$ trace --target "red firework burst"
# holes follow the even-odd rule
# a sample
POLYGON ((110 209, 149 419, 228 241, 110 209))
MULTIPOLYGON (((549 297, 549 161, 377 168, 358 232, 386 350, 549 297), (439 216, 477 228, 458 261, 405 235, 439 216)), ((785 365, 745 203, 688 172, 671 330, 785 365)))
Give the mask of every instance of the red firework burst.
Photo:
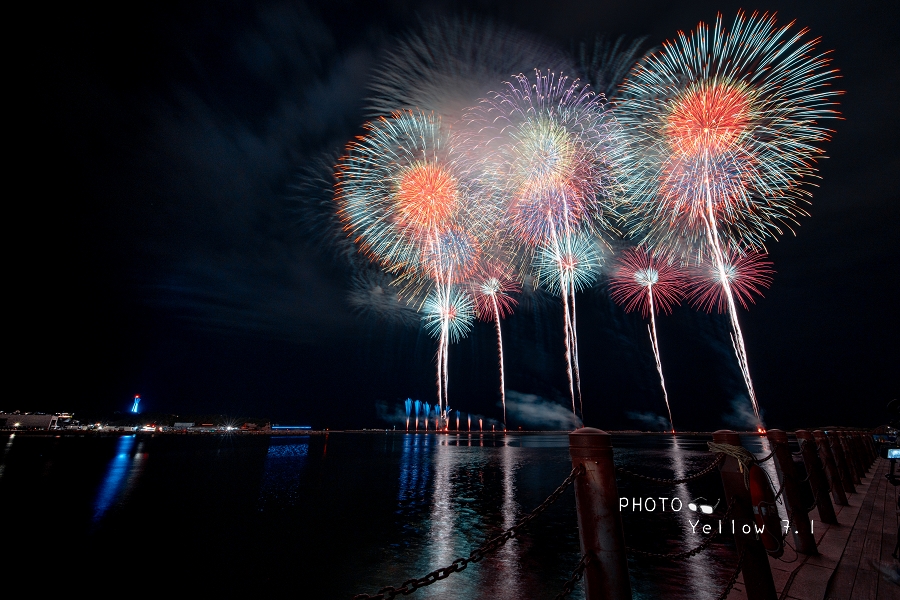
POLYGON ((469 288, 474 298, 476 314, 479 319, 485 321, 492 321, 498 316, 503 319, 507 314, 511 314, 518 301, 509 294, 521 292, 521 287, 517 280, 511 267, 506 263, 496 259, 484 257, 479 263, 474 274, 471 278, 469 288))
POLYGON ((680 304, 686 281, 684 274, 671 262, 671 256, 666 253, 652 253, 639 246, 624 251, 614 264, 611 276, 610 285, 611 296, 616 303, 624 306, 627 313, 639 308, 645 318, 650 316, 651 306, 650 296, 652 290, 654 310, 670 313, 674 305, 680 304))
POLYGON ((448 171, 435 164, 427 163, 418 163, 407 169, 399 179, 396 192, 397 215, 399 223, 404 230, 412 230, 412 235, 421 235, 445 226, 457 208, 459 197, 456 180, 448 171))
POLYGON ((724 257, 724 274, 720 273, 712 261, 695 268, 689 277, 691 286, 690 299, 694 306, 710 313, 714 309, 721 313, 727 311, 727 298, 723 278, 726 280, 734 296, 745 309, 749 309, 749 303, 755 303, 754 295, 762 296, 762 289, 770 286, 775 272, 767 254, 753 252, 742 254, 727 251, 724 257))

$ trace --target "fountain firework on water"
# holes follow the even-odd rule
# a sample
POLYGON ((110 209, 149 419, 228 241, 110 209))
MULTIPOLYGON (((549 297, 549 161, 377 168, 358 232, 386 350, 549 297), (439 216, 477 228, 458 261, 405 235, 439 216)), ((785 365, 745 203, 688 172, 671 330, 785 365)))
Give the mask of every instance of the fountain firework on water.
POLYGON ((415 410, 415 427, 416 431, 418 430, 419 416, 419 415, 421 408, 421 401, 417 399, 414 404, 415 410))
POLYGON ((413 402, 408 398, 405 402, 406 426, 406 430, 409 431, 409 424, 411 411, 413 402))

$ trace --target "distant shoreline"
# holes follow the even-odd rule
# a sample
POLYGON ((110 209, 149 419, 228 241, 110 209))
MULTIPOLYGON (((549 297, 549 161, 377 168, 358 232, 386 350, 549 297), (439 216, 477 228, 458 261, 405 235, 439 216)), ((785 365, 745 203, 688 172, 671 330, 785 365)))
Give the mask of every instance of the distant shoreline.
MULTIPOLYGON (((570 434, 572 430, 528 430, 503 432, 499 431, 413 431, 382 429, 351 429, 333 430, 327 429, 261 430, 205 431, 131 431, 109 430, 32 430, 0 429, 0 433, 34 436, 68 436, 111 437, 127 435, 156 436, 270 436, 278 437, 291 436, 316 436, 334 434, 358 434, 441 435, 471 437, 489 437, 570 434)), ((662 432, 627 430, 606 430, 610 435, 672 436, 672 432, 662 432)), ((679 431, 674 435, 712 436, 713 431, 679 431)), ((755 431, 737 431, 743 435, 761 435, 755 431)))

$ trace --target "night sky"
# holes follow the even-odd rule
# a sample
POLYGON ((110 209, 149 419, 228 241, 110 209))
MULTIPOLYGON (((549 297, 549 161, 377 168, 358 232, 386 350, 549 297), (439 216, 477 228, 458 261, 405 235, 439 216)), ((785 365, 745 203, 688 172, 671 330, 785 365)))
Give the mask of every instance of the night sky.
MULTIPOLYGON (((751 5, 728 2, 334 2, 137 2, 103 8, 75 5, 28 15, 12 27, 26 31, 11 54, 14 143, 7 206, 24 207, 23 218, 8 217, 12 344, 11 387, 0 410, 74 411, 77 417, 127 410, 138 393, 145 411, 182 414, 217 413, 334 428, 391 426, 379 417, 408 397, 435 402, 434 341, 416 326, 360 314, 348 301, 353 275, 325 219, 316 219, 304 181, 362 129, 367 80, 383 52, 423 17, 468 15, 507 24, 567 52, 597 36, 647 36, 647 48, 723 13, 729 24, 738 8, 777 11, 779 24, 795 20, 834 51, 843 120, 834 122, 810 212, 797 231, 768 246, 777 274, 765 297, 740 315, 758 398, 770 427, 792 428, 830 424, 874 426, 887 421, 886 403, 900 395, 897 315, 900 213, 898 127, 898 15, 894 3, 778 2, 751 5)), ((644 320, 613 305, 604 285, 578 296, 578 335, 586 424, 607 429, 640 428, 665 412, 644 320)), ((682 307, 658 321, 661 351, 676 426, 708 430, 735 424, 731 414, 745 392, 728 337, 727 319, 682 307)), ((508 389, 544 402, 566 404, 561 307, 535 300, 504 322, 508 389)), ((490 418, 500 418, 494 331, 480 322, 468 339, 450 348, 450 407, 490 418)))

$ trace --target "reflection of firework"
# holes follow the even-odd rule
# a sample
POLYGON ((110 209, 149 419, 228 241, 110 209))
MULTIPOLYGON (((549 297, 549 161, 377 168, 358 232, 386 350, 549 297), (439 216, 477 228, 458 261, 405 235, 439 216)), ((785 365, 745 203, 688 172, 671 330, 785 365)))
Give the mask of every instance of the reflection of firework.
POLYGON ((725 292, 724 277, 733 295, 745 309, 749 308, 749 303, 753 303, 755 295, 762 295, 762 288, 767 288, 771 285, 774 272, 772 263, 764 253, 749 253, 741 255, 736 253, 725 253, 723 269, 719 270, 716 265, 707 263, 694 269, 690 279, 692 285, 691 302, 697 307, 710 313, 714 309, 721 313, 728 311, 728 300, 725 292))
POLYGON ((827 87, 836 74, 825 54, 815 54, 817 40, 801 41, 807 30, 788 35, 788 27, 776 28, 774 16, 739 13, 730 31, 724 29, 720 15, 712 29, 702 23, 692 35, 680 34, 677 43, 665 43, 662 50, 638 64, 623 85, 617 115, 627 139, 621 165, 631 204, 628 220, 633 234, 647 244, 686 242, 685 250, 709 259, 715 265, 730 317, 736 354, 757 418, 759 413, 725 262, 728 252, 761 247, 765 238, 777 235, 805 212, 799 206, 811 195, 801 184, 815 174, 814 163, 822 151, 818 144, 828 139, 830 132, 819 124, 820 119, 836 116, 834 97, 839 93, 827 87))
POLYGON ((675 429, 662 369, 657 336, 655 314, 658 308, 664 312, 671 312, 673 304, 678 304, 683 291, 684 275, 671 264, 671 257, 664 253, 659 255, 649 253, 641 247, 626 250, 618 260, 610 279, 611 297, 619 304, 623 304, 627 313, 640 307, 644 317, 650 316, 649 332, 653 351, 669 416, 669 420, 673 434, 675 429))

